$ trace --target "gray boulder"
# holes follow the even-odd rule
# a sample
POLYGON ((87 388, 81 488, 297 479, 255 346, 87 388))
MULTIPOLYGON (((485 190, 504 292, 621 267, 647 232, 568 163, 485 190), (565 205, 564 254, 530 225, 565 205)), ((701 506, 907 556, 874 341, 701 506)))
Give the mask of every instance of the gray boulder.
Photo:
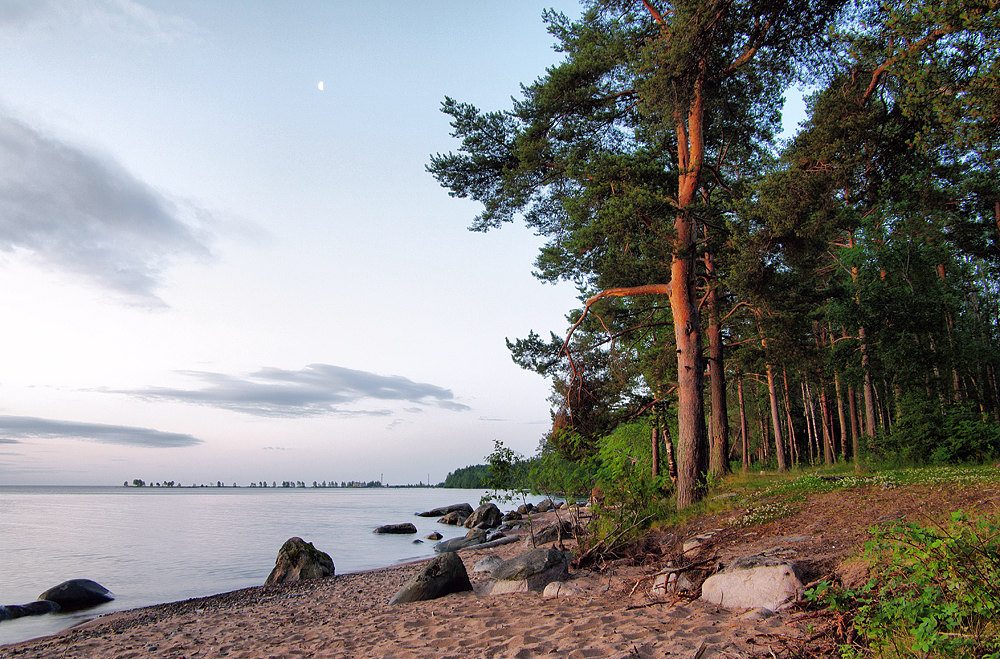
POLYGON ((510 511, 503 515, 501 522, 505 522, 521 520, 523 516, 522 513, 515 511, 510 511))
POLYGON ((720 572, 709 577, 702 585, 701 600, 730 609, 753 609, 764 608, 775 612, 784 604, 796 601, 804 589, 793 564, 762 555, 740 558, 720 572))
POLYGON ((436 521, 441 524, 461 526, 469 517, 471 513, 467 513, 463 510, 460 511, 456 510, 448 513, 436 521))
POLYGON ((463 525, 467 528, 495 528, 501 524, 502 514, 497 506, 492 503, 486 503, 477 508, 466 520, 463 525))
POLYGON ((555 505, 551 499, 546 499, 541 502, 535 506, 535 511, 540 513, 544 513, 555 509, 555 505))
POLYGON ((110 591, 101 585, 89 579, 74 579, 62 583, 45 591, 39 595, 38 599, 54 602, 64 611, 72 611, 91 607, 114 600, 114 596, 110 591))
POLYGON ((283 544, 278 553, 275 566, 265 581, 265 585, 269 585, 335 576, 335 567, 333 561, 329 555, 315 548, 312 543, 309 543, 298 537, 292 537, 283 544))
POLYGON ((485 536, 474 536, 472 537, 464 537, 454 538, 437 543, 434 547, 436 553, 456 552, 462 549, 484 543, 485 536))
POLYGON ((492 572, 504 562, 498 556, 492 555, 481 559, 474 564, 473 572, 492 572))
POLYGON ((414 534, 418 532, 414 524, 410 523, 399 523, 379 526, 373 532, 377 534, 414 534))
POLYGON ((417 516, 426 517, 439 517, 455 511, 462 511, 467 516, 472 514, 473 509, 469 503, 461 503, 459 504, 454 504, 433 509, 432 510, 420 513, 416 513, 417 516))
POLYGON ((26 616, 39 615, 59 611, 60 607, 56 602, 47 600, 39 600, 23 605, 14 605, 0 606, 0 621, 14 619, 26 616))
MULTIPOLYGON (((569 539, 574 537, 574 531, 573 526, 567 519, 560 522, 555 522, 539 530, 534 532, 534 546, 538 546, 557 541, 561 539, 569 539)), ((532 538, 530 534, 525 541, 525 546, 532 546, 532 538)))
POLYGON ((551 549, 537 548, 504 562, 490 573, 493 581, 489 589, 490 595, 514 592, 541 591, 551 582, 565 580, 568 576, 568 568, 571 557, 570 553, 551 549))
POLYGON ((472 586, 463 562, 455 552, 445 552, 432 560, 416 575, 412 578, 390 599, 389 604, 395 604, 428 600, 438 598, 448 594, 472 590, 472 586))
POLYGON ((519 505, 516 512, 522 515, 530 514, 534 509, 534 504, 530 503, 519 505))

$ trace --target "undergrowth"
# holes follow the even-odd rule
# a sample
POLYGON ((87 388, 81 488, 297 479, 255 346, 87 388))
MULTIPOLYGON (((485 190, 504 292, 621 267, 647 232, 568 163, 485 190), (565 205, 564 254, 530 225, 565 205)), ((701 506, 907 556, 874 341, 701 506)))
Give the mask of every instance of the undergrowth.
POLYGON ((912 524, 872 529, 872 539, 866 543, 863 556, 870 564, 869 580, 858 588, 844 589, 825 581, 806 593, 808 598, 850 615, 860 640, 858 644, 841 646, 842 657, 855 657, 870 654, 882 657, 984 657, 1000 659, 1000 527, 997 517, 976 520, 958 511, 946 523, 923 526, 912 524))

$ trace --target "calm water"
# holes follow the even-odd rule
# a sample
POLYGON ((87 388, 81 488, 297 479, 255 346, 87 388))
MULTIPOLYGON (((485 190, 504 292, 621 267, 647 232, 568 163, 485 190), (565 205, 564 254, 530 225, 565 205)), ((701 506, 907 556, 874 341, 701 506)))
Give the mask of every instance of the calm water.
POLYGON ((338 574, 380 567, 433 555, 433 541, 412 544, 436 529, 446 538, 464 535, 465 529, 436 524, 436 518, 415 517, 416 512, 463 501, 477 507, 483 491, 421 488, 406 489, 118 488, 76 487, 0 487, 0 604, 22 604, 35 600, 42 591, 71 578, 89 578, 114 591, 117 600, 82 613, 45 615, 0 622, 0 644, 46 635, 103 613, 224 592, 263 583, 274 564, 278 549, 288 537, 299 536, 332 556, 338 574), (412 521, 418 528, 418 535, 376 535, 371 532, 377 525, 412 521))

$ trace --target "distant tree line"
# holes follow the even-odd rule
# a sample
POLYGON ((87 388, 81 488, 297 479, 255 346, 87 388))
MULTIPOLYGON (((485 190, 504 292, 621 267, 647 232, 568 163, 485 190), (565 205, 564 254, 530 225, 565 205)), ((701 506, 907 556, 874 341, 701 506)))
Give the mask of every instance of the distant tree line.
POLYGON ((484 489, 489 487, 490 469, 489 465, 473 465, 458 469, 448 474, 443 482, 442 487, 447 488, 472 489, 484 489))

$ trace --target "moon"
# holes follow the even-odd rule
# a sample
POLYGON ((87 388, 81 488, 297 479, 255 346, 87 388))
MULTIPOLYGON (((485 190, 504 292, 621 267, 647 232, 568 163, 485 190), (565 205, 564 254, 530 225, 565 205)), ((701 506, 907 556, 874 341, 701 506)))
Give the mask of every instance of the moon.
POLYGON ((319 91, 323 91, 324 89, 324 83, 323 81, 319 81, 317 85, 317 87, 319 91))

